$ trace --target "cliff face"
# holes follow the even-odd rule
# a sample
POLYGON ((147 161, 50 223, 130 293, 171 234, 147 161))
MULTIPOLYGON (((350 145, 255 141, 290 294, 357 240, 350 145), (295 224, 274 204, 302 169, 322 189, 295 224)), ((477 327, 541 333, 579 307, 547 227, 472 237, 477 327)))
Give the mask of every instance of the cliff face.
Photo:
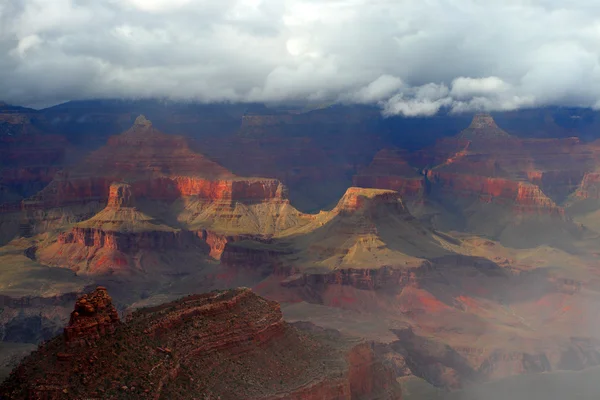
MULTIPOLYGON (((260 179, 211 180, 199 177, 158 177, 153 179, 135 181, 130 184, 136 197, 168 202, 172 202, 182 197, 191 196, 204 200, 242 201, 255 202, 282 199, 285 191, 278 180, 260 179)), ((113 176, 78 178, 71 179, 69 173, 56 177, 44 190, 23 202, 25 210, 66 207, 72 205, 84 204, 93 201, 105 202, 110 196, 110 185, 116 181, 121 181, 123 175, 117 173, 113 176)))
POLYGON ((154 231, 131 233, 127 233, 115 231, 108 231, 92 228, 83 228, 75 227, 69 232, 60 234, 57 241, 59 245, 64 244, 73 244, 87 247, 102 248, 120 251, 126 253, 134 253, 141 250, 172 250, 183 249, 187 245, 192 245, 195 241, 196 235, 191 232, 180 231, 168 232, 154 231))
POLYGON ((459 174, 432 170, 427 173, 428 180, 441 197, 448 196, 466 199, 475 199, 483 203, 490 203, 508 206, 519 212, 537 214, 544 214, 564 216, 564 209, 556 205, 551 199, 546 196, 538 186, 529 183, 500 178, 494 178, 482 176, 459 174))
POLYGON ((304 225, 311 220, 312 216, 303 214, 291 205, 287 197, 285 188, 279 181, 271 180, 255 180, 246 182, 236 181, 232 182, 231 191, 219 199, 207 199, 199 197, 189 197, 180 199, 173 204, 172 209, 177 216, 177 221, 188 229, 196 231, 208 230, 222 236, 242 235, 271 236, 279 235, 292 228, 304 225))
POLYGON ((187 297, 175 302, 134 312, 125 324, 110 323, 112 333, 99 334, 88 326, 112 318, 109 306, 89 311, 89 303, 98 296, 98 292, 80 300, 69 328, 85 325, 87 329, 78 329, 94 338, 94 347, 71 346, 66 336, 58 337, 42 346, 23 361, 0 388, 0 392, 6 399, 19 398, 26 392, 30 398, 63 398, 65 394, 77 397, 89 396, 186 399, 200 393, 225 399, 243 398, 264 399, 357 399, 376 396, 383 399, 401 400, 401 392, 390 371, 379 362, 369 346, 353 343, 332 332, 301 330, 284 322, 278 304, 260 298, 246 288, 187 297), (40 371, 51 365, 55 366, 51 375, 40 371))

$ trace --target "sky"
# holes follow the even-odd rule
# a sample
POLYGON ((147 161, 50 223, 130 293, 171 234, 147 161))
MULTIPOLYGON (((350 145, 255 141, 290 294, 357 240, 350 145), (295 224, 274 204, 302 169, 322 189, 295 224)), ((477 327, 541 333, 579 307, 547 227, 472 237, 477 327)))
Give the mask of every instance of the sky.
POLYGON ((72 100, 99 98, 166 98, 175 100, 209 102, 271 102, 350 103, 379 105, 384 115, 427 116, 442 110, 452 112, 495 111, 555 105, 600 108, 600 0, 175 0, 0 0, 0 100, 13 104, 40 107, 72 100))

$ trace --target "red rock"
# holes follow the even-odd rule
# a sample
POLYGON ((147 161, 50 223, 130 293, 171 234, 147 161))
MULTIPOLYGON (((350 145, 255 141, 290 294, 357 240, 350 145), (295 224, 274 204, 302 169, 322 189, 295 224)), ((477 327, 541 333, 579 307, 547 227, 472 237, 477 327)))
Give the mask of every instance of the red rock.
POLYGON ((539 187, 527 182, 522 182, 501 178, 493 178, 475 175, 457 174, 431 170, 427 176, 432 185, 438 186, 440 193, 461 198, 474 198, 484 203, 491 203, 505 205, 512 207, 520 212, 538 214, 546 214, 564 216, 564 209, 558 206, 542 192, 539 187))
POLYGON ((116 183, 110 186, 110 195, 107 207, 90 219, 77 224, 68 231, 59 233, 56 242, 37 248, 37 258, 47 264, 70 268, 81 273, 90 274, 131 273, 145 264, 135 261, 136 256, 141 259, 141 254, 172 251, 193 251, 201 257, 208 252, 208 248, 194 232, 174 229, 135 209, 135 197, 131 186, 123 183, 116 183), (80 271, 81 263, 85 263, 85 269, 80 271))
POLYGON ((84 342, 88 343, 96 341, 100 337, 111 334, 114 332, 120 321, 116 308, 113 306, 111 297, 109 296, 105 287, 98 286, 94 292, 84 295, 77 300, 74 311, 72 312, 68 326, 64 330, 65 342, 69 345, 76 346, 84 342))

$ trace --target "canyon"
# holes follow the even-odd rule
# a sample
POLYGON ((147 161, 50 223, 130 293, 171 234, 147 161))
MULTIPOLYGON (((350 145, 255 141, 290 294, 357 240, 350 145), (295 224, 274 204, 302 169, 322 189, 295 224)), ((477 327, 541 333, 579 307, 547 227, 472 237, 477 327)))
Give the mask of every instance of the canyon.
POLYGON ((228 113, 169 114, 156 105, 100 111, 81 127, 97 133, 95 149, 85 149, 65 117, 76 112, 63 106, 45 112, 5 108, 2 141, 20 144, 0 147, 10 158, 0 169, 0 293, 4 306, 0 326, 5 342, 38 343, 61 333, 23 361, 2 390, 51 392, 55 397, 94 396, 90 388, 97 383, 107 394, 186 399, 191 390, 233 399, 236 390, 250 398, 400 398, 397 383, 416 378, 447 391, 524 374, 591 368, 600 364, 600 331, 596 323, 599 285, 597 240, 600 235, 598 144, 553 127, 556 138, 501 129, 495 120, 514 125, 514 114, 476 115, 472 120, 443 118, 424 121, 381 121, 371 109, 335 107, 304 111, 275 111, 259 107, 252 112, 232 107, 228 113), (115 346, 151 368, 161 362, 148 382, 146 377, 104 377, 109 365, 127 368, 128 359, 110 357, 115 346), (438 133, 415 148, 396 126, 438 133), (35 375, 36 365, 58 366, 62 372, 48 379, 35 375), (25 150, 37 155, 35 172, 26 161, 25 150), (208 376, 209 356, 214 358, 216 375, 208 376), (74 371, 83 371, 85 383, 74 378, 74 371), (59 121, 52 129, 47 119, 51 115, 59 121), (153 113, 152 122, 138 112, 153 113))

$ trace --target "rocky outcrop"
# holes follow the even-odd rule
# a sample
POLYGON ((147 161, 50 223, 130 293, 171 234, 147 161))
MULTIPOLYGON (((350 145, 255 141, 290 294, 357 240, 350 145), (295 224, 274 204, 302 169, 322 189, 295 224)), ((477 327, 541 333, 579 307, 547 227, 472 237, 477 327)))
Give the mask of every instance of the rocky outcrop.
POLYGON ((261 298, 247 289, 241 289, 190 296, 171 303, 136 311, 122 324, 117 323, 105 292, 100 289, 79 301, 70 326, 76 328, 94 338, 92 346, 73 346, 66 334, 44 344, 18 366, 0 388, 0 394, 7 399, 21 398, 25 393, 32 399, 58 399, 67 394, 74 397, 118 397, 189 399, 199 392, 214 398, 293 399, 358 399, 375 397, 388 400, 401 400, 401 393, 392 372, 378 360, 370 346, 346 339, 337 332, 302 329, 284 323, 278 304, 261 298), (97 327, 109 320, 103 335, 97 327), (53 373, 47 373, 51 364, 53 373))
POLYGON ((358 175, 353 178, 353 185, 357 187, 372 188, 387 189, 396 191, 402 195, 404 199, 417 198, 423 195, 425 187, 425 181, 424 177, 414 178, 409 178, 398 176, 376 176, 358 175))
POLYGON ((64 330, 65 343, 70 346, 80 346, 89 345, 104 336, 114 333, 120 321, 116 308, 113 306, 111 297, 109 296, 105 287, 98 286, 92 293, 83 295, 77 299, 74 310, 71 314, 70 320, 68 325, 64 330))

